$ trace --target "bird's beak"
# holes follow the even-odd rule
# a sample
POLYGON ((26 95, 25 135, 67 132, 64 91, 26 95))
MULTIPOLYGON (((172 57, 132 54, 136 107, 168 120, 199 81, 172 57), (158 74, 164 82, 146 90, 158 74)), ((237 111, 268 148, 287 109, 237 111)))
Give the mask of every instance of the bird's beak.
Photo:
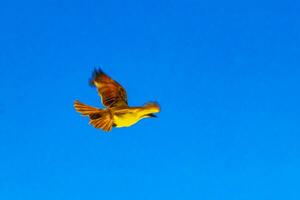
POLYGON ((157 118, 157 116, 151 113, 152 114, 147 114, 148 117, 157 118))

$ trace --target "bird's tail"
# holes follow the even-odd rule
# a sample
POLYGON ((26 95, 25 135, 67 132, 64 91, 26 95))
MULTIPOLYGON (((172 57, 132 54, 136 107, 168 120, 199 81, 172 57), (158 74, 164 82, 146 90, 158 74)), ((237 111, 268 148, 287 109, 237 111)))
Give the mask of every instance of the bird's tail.
POLYGON ((74 103, 74 107, 76 110, 76 111, 80 113, 84 116, 89 116, 90 120, 90 122, 89 123, 93 125, 95 128, 99 128, 105 131, 111 131, 113 123, 113 121, 112 116, 108 110, 104 110, 93 107, 82 103, 76 100, 74 103))

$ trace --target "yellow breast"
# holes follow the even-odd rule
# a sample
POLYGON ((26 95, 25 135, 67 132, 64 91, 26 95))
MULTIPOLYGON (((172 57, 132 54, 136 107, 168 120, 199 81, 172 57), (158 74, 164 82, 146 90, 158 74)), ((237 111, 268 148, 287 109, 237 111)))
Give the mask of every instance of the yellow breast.
POLYGON ((141 119, 151 117, 147 114, 153 113, 157 113, 160 110, 158 105, 150 103, 151 104, 146 104, 145 106, 141 107, 134 107, 120 108, 116 108, 112 110, 113 120, 116 127, 127 127, 132 125, 136 123, 141 119))
POLYGON ((116 126, 117 127, 128 127, 134 124, 140 120, 140 118, 136 113, 132 112, 127 112, 129 113, 125 113, 121 115, 114 115, 113 118, 114 123, 116 126))

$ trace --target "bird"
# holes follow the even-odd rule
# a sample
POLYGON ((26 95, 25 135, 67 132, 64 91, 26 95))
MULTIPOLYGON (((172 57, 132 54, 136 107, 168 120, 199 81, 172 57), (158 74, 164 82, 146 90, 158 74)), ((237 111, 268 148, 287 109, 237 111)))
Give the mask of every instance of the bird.
POLYGON ((154 114, 160 112, 160 105, 156 102, 148 102, 142 106, 134 107, 129 106, 128 103, 126 90, 116 81, 109 76, 100 68, 93 70, 92 76, 89 80, 90 86, 94 87, 98 90, 98 94, 101 98, 101 101, 105 108, 102 109, 84 104, 77 100, 74 101, 74 109, 78 112, 83 116, 89 117, 89 124, 98 129, 101 129, 105 132, 110 132, 113 127, 118 128, 125 127, 129 127, 135 124, 142 119, 147 118, 151 118, 158 117, 154 114))

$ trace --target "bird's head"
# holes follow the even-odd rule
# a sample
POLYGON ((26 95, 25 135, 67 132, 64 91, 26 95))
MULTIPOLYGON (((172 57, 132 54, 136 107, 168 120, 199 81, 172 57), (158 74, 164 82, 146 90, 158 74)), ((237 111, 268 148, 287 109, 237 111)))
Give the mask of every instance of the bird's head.
POLYGON ((143 112, 142 114, 143 118, 156 117, 158 116, 154 115, 154 113, 156 113, 160 112, 160 107, 158 103, 154 102, 148 102, 150 103, 146 103, 143 107, 144 107, 143 112))

